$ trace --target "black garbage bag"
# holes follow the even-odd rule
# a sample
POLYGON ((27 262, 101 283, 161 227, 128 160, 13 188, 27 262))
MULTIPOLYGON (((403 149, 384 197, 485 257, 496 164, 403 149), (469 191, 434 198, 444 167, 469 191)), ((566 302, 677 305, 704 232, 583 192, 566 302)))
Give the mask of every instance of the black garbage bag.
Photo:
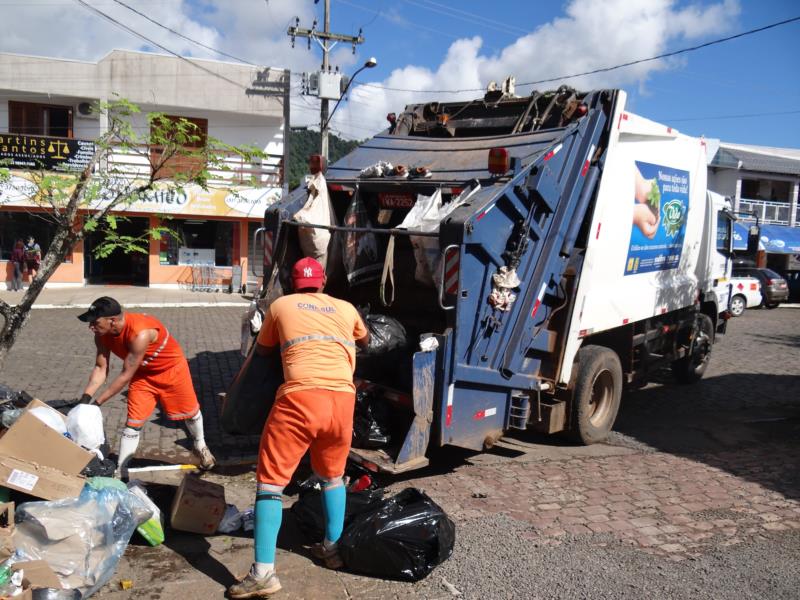
POLYGON ((114 477, 117 465, 116 462, 110 459, 106 458, 102 460, 95 455, 85 468, 81 471, 81 475, 88 477, 114 477))
MULTIPOLYGON (((290 510, 304 534, 314 543, 321 541, 324 535, 324 517, 322 503, 322 495, 321 491, 314 489, 307 491, 301 492, 299 499, 293 504, 290 510)), ((357 516, 367 511, 374 510, 383 500, 384 488, 375 488, 354 492, 347 491, 345 512, 344 529, 346 530, 357 516)))
POLYGON ((370 337, 369 343, 367 347, 361 350, 361 354, 371 356, 378 355, 382 355, 398 348, 403 348, 408 345, 408 341, 406 331, 404 327, 397 319, 381 314, 366 314, 364 317, 365 325, 369 331, 370 337))
POLYGON ((378 448, 388 445, 391 439, 389 432, 389 408, 384 400, 365 390, 358 390, 356 396, 353 429, 353 447, 365 449, 378 448))
POLYGON ((279 354, 276 352, 269 356, 262 356, 255 352, 255 345, 228 389, 222 411, 221 422, 224 431, 230 434, 259 434, 262 430, 274 401, 276 392, 283 381, 283 373, 279 354))
POLYGON ((455 526, 443 510, 422 491, 414 488, 407 488, 391 498, 385 500, 374 510, 360 514, 345 530, 339 541, 339 550, 346 567, 354 572, 372 576, 410 581, 417 581, 427 576, 433 569, 451 556, 455 541, 455 526))

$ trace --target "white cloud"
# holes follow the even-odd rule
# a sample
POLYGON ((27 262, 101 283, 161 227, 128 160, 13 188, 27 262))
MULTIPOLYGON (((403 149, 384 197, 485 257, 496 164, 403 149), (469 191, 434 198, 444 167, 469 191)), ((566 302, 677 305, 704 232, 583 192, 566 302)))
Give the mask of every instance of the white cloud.
MULTIPOLYGON (((435 69, 413 66, 397 69, 383 82, 369 82, 395 88, 425 90, 482 89, 492 80, 500 81, 512 73, 520 83, 587 71, 664 53, 678 41, 692 40, 729 31, 740 11, 738 0, 726 0, 710 5, 695 3, 678 8, 676 0, 604 0, 572 0, 566 7, 565 15, 541 26, 494 54, 482 53, 482 38, 476 37, 458 40, 452 44, 440 66, 435 69)), ((389 112, 400 112, 407 103, 438 99, 470 98, 478 96, 479 92, 443 95, 420 92, 393 92, 363 85, 352 89, 350 103, 334 118, 334 126, 350 137, 363 138, 369 129, 377 132, 386 126, 385 115, 389 112)), ((564 82, 580 89, 638 84, 643 85, 651 73, 680 65, 682 61, 661 60, 644 63, 615 71, 538 85, 538 89, 552 89, 564 82)), ((529 94, 531 87, 518 89, 519 94, 529 94)))
MULTIPOLYGON (((740 10, 738 0, 701 1, 657 0, 570 0, 563 15, 541 25, 501 49, 487 48, 480 35, 454 40, 437 68, 411 65, 396 69, 380 84, 390 87, 421 90, 483 89, 490 80, 500 81, 512 73, 519 83, 590 70, 659 54, 679 43, 729 31, 740 10)), ((314 3, 288 0, 269 0, 263 3, 222 0, 182 0, 158 1, 122 0, 155 20, 203 43, 260 64, 288 68, 294 72, 311 71, 320 67, 320 48, 307 49, 307 40, 299 38, 292 49, 285 30, 298 16, 302 26, 309 27, 314 18, 314 3)), ((95 60, 114 48, 159 50, 87 10, 73 0, 31 0, 0 5, 0 16, 7 25, 0 40, 0 51, 95 60)), ((349 137, 362 138, 385 127, 385 114, 402 110, 405 104, 432 99, 476 98, 480 92, 444 95, 393 91, 356 84, 336 114, 332 126, 349 137)), ((138 16, 112 0, 84 0, 100 10, 179 54, 221 60, 220 56, 203 49, 138 16)), ((617 71, 563 81, 579 88, 628 85, 645 86, 650 73, 684 64, 686 59, 650 62, 617 71)), ((293 125, 318 123, 318 101, 296 96, 292 100, 293 125)), ((349 48, 339 44, 330 61, 351 73, 358 63, 349 48)), ((416 25, 392 7, 385 12, 401 32, 411 32, 416 25)), ((537 86, 546 90, 562 83, 558 81, 537 86)), ((363 71, 358 80, 368 80, 369 71, 363 71)), ((530 87, 517 90, 521 94, 529 93, 530 87)), ((294 77, 295 91, 300 82, 294 77)))

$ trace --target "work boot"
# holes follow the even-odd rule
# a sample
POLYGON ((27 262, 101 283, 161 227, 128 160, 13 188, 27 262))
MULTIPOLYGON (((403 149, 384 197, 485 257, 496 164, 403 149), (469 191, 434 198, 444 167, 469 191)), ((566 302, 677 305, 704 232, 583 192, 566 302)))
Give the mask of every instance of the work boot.
POLYGON ((228 596, 233 599, 256 598, 266 598, 282 589, 282 587, 274 570, 265 577, 258 579, 250 571, 245 578, 238 583, 233 585, 228 588, 228 596))
POLYGON ((327 548, 324 543, 319 543, 311 547, 311 552, 314 557, 321 560, 327 568, 335 570, 344 566, 344 563, 338 551, 338 545, 334 544, 327 548))
POLYGON ((200 448, 195 448, 192 453, 199 459, 200 463, 200 467, 204 470, 209 470, 213 468, 216 464, 215 458, 207 446, 203 446, 200 448))

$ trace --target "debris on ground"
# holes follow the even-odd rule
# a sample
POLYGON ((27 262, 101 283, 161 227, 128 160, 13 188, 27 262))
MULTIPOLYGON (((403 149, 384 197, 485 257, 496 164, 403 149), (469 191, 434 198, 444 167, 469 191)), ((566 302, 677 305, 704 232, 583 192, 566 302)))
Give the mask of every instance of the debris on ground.
POLYGON ((171 507, 170 520, 171 527, 178 530, 206 535, 215 534, 226 510, 224 486, 201 479, 193 474, 186 474, 183 479, 176 493, 171 507))

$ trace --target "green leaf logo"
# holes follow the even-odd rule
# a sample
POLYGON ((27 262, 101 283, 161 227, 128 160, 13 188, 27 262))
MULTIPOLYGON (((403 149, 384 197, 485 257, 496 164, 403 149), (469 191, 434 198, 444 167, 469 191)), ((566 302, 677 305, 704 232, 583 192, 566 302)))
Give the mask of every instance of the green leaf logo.
POLYGON ((662 209, 663 217, 662 221, 667 237, 675 237, 680 230, 684 221, 684 206, 679 200, 674 199, 662 205, 662 209))

